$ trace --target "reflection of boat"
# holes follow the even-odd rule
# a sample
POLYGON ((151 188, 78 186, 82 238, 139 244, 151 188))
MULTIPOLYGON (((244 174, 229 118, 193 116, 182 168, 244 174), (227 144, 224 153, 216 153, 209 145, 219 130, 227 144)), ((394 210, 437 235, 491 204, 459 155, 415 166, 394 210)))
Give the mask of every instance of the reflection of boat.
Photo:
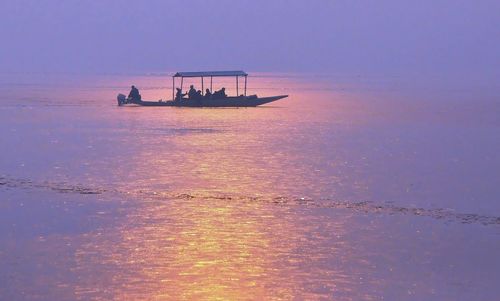
POLYGON ((120 106, 127 104, 133 104, 141 106, 166 106, 189 107, 254 107, 288 97, 288 95, 284 95, 264 97, 259 97, 256 95, 247 96, 247 78, 248 74, 242 71, 216 71, 214 72, 178 72, 172 76, 172 100, 168 101, 135 101, 127 99, 125 95, 119 94, 117 98, 118 104, 120 106), (210 93, 213 93, 212 89, 213 77, 232 77, 236 77, 236 96, 232 97, 226 96, 213 96, 207 97, 204 93, 204 82, 205 78, 210 78, 210 93), (195 98, 175 98, 175 79, 179 77, 181 78, 180 90, 182 91, 183 79, 197 77, 201 78, 201 82, 202 92, 201 97, 195 98), (239 78, 244 76, 244 94, 239 95, 239 78))

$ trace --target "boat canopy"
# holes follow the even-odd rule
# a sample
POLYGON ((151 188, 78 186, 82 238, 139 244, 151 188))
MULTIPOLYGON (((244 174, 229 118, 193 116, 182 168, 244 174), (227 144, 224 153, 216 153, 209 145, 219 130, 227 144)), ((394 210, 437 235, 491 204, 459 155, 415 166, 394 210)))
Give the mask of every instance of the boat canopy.
POLYGON ((184 78, 188 78, 197 77, 201 78, 201 88, 202 86, 201 92, 203 96, 205 92, 204 87, 204 77, 210 78, 210 92, 212 92, 212 87, 213 77, 236 77, 236 96, 239 96, 239 77, 244 77, 244 94, 246 97, 247 89, 247 80, 248 74, 243 71, 207 71, 205 72, 179 72, 175 73, 172 77, 172 98, 175 99, 175 78, 180 77, 181 79, 180 89, 182 92, 184 78))
POLYGON ((247 72, 241 71, 209 71, 205 72, 178 72, 172 77, 215 77, 234 76, 248 76, 247 72))

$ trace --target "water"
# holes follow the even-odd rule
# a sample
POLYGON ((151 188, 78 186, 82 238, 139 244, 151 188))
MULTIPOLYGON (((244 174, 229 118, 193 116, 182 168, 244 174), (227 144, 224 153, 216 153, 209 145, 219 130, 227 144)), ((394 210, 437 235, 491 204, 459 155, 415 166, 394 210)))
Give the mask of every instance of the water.
MULTIPOLYGON (((167 99, 171 96, 170 77, 160 74, 130 76, 112 75, 106 76, 1 74, 0 91, 5 97, 0 103, 0 207, 0 299, 11 300, 332 300, 495 300, 500 292, 497 285, 499 275, 500 171, 500 108, 497 97, 500 88, 490 83, 437 78, 425 79, 352 77, 328 75, 262 74, 249 78, 250 92, 262 95, 291 94, 288 98, 260 108, 218 109, 116 107, 115 96, 133 83, 140 88, 144 99, 167 99)), ((216 83, 230 88, 235 83, 231 80, 216 83)))

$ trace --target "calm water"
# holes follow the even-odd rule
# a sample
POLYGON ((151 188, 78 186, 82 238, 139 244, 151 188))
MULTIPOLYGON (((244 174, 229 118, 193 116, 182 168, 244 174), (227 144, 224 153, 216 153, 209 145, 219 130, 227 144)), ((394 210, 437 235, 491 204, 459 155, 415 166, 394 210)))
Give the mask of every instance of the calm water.
MULTIPOLYGON (((262 95, 290 94, 290 98, 259 108, 219 109, 116 107, 115 95, 133 83, 140 88, 144 99, 170 99, 170 77, 160 74, 133 76, 102 76, 2 74, 0 78, 0 146, 0 300, 498 300, 500 295, 500 156, 500 87, 480 81, 457 81, 441 78, 411 79, 279 74, 259 74, 249 79, 250 92, 262 95)), ((216 83, 231 88, 233 80, 216 83)))

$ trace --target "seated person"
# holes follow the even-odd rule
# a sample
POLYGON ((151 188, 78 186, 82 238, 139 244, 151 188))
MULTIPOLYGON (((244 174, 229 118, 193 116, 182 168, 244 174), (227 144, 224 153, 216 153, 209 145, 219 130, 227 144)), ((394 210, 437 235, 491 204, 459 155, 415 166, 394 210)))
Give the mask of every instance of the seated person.
POLYGON ((212 95, 211 91, 207 88, 205 94, 205 98, 211 98, 212 96, 212 95))
POLYGON ((131 90, 129 94, 127 99, 128 101, 133 103, 136 102, 140 102, 141 100, 141 94, 140 96, 139 91, 133 84, 131 87, 131 90))
POLYGON ((227 96, 225 92, 225 88, 221 88, 223 89, 214 92, 213 94, 213 98, 223 98, 227 97, 227 96))
POLYGON ((182 100, 183 96, 187 95, 187 93, 182 93, 182 90, 180 88, 176 88, 177 92, 176 93, 175 100, 178 101, 182 100))

